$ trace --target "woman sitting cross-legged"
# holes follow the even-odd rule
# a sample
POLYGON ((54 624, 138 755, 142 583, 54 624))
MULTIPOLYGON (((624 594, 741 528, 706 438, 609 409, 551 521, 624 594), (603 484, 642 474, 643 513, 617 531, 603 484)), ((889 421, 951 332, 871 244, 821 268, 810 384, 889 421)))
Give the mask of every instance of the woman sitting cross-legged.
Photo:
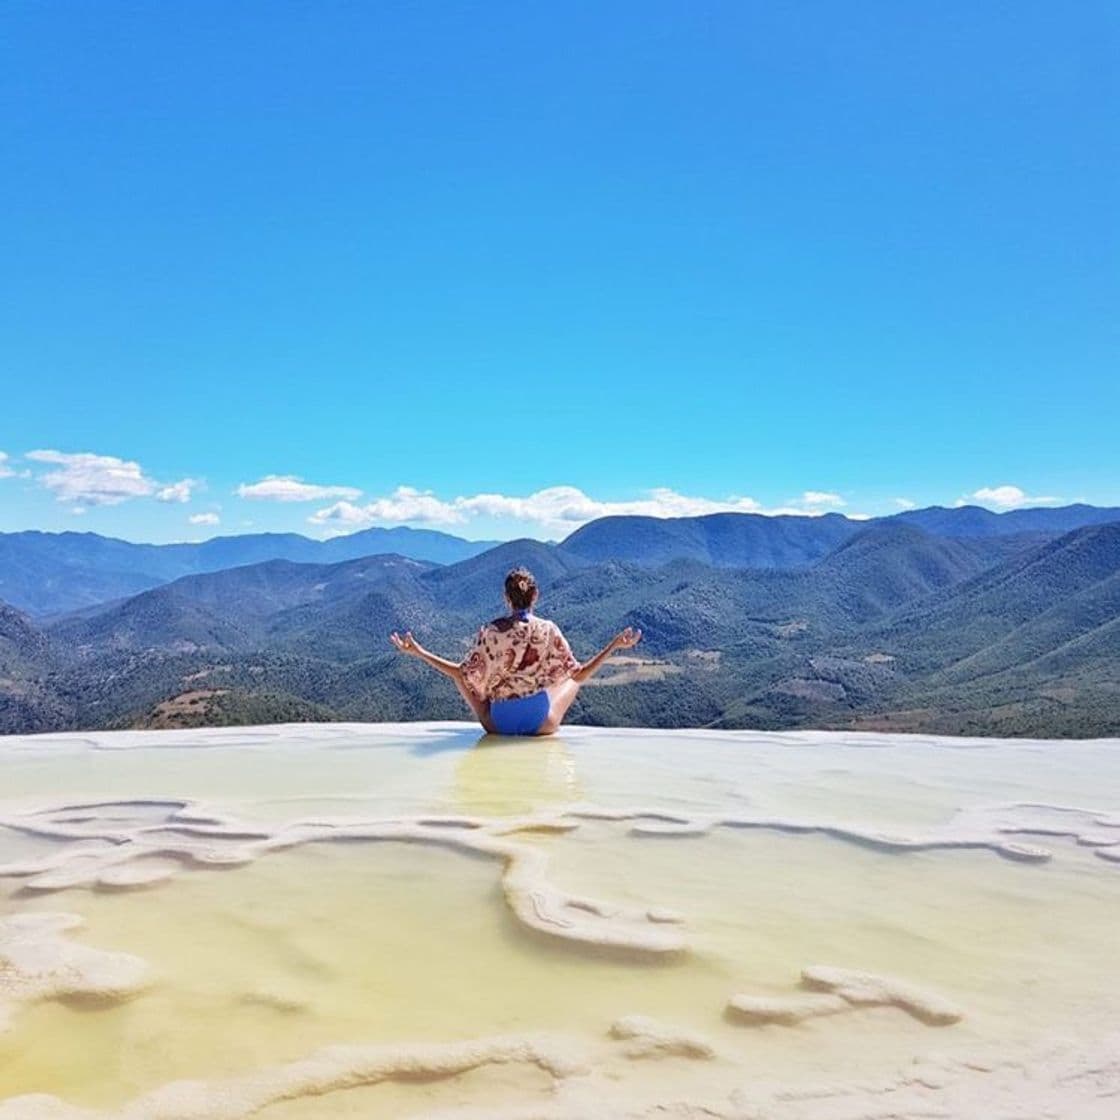
POLYGON ((459 664, 426 651, 409 632, 390 634, 393 645, 403 653, 416 656, 453 680, 486 732, 504 735, 548 735, 557 731, 580 688, 616 650, 633 648, 641 639, 641 630, 626 628, 585 664, 578 661, 557 624, 532 613, 539 594, 535 579, 525 568, 511 570, 505 581, 505 597, 511 613, 482 626, 471 649, 459 664))

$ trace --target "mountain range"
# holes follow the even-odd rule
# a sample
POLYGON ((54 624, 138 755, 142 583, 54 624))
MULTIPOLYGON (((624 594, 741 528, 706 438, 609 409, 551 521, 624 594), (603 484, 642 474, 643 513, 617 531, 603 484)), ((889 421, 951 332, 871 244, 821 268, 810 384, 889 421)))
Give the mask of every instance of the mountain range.
POLYGON ((136 593, 183 576, 280 559, 308 563, 330 563, 381 553, 397 553, 446 565, 483 552, 498 542, 468 541, 440 532, 402 527, 387 529, 377 527, 318 541, 295 533, 264 533, 217 537, 198 543, 143 544, 107 537, 94 533, 25 531, 0 534, 0 599, 33 614, 57 613, 136 593))
POLYGON ((613 517, 590 523, 556 545, 527 539, 493 545, 411 530, 372 530, 322 542, 281 534, 220 538, 197 545, 137 545, 86 534, 0 534, 0 732, 332 719, 465 718, 465 707, 446 681, 387 645, 388 631, 405 627, 446 656, 460 657, 480 621, 501 613, 501 579, 517 563, 531 567, 543 588, 540 611, 561 624, 579 655, 587 656, 623 625, 641 626, 645 640, 583 688, 572 714, 577 722, 657 726, 828 727, 1046 736, 1120 735, 1120 510, 1075 506, 996 513, 973 507, 920 509, 877 520, 724 514, 674 519, 613 517))

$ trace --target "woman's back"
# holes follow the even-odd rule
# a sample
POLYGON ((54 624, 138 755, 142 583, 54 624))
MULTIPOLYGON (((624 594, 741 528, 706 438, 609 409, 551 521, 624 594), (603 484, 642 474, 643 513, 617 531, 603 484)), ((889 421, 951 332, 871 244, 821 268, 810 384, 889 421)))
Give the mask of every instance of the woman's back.
POLYGON ((527 611, 520 611, 512 615, 496 619, 480 627, 473 646, 461 664, 461 671, 468 686, 480 697, 494 701, 527 696, 569 677, 580 665, 559 627, 550 620, 538 617, 527 611))
POLYGON ((505 579, 505 599, 512 613, 482 626, 465 658, 459 663, 441 658, 420 646, 411 633, 389 635, 396 649, 420 658, 451 679, 487 733, 509 735, 548 735, 557 731, 583 683, 596 673, 616 649, 630 649, 640 640, 641 632, 629 626, 586 663, 579 662, 557 624, 531 614, 539 594, 536 581, 526 568, 515 568, 505 579))

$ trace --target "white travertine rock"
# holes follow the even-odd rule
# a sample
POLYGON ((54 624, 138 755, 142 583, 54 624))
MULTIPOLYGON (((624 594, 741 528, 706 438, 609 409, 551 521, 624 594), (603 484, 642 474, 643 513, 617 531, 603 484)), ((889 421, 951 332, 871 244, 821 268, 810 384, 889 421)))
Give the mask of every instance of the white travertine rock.
MULTIPOLYGON (((415 842, 487 856, 501 875, 507 903, 523 926, 581 949, 601 946, 641 956, 669 956, 686 948, 683 931, 670 928, 681 917, 647 901, 629 907, 571 894, 552 885, 546 851, 531 834, 572 832, 592 821, 620 824, 636 837, 682 838, 724 828, 815 835, 877 851, 903 862, 921 851, 977 850, 1013 860, 1075 859, 1107 878, 1114 872, 1087 856, 1120 864, 1120 817, 1100 810, 1026 802, 968 807, 931 824, 877 821, 870 797, 848 806, 867 818, 832 816, 832 808, 754 810, 763 800, 751 794, 714 808, 695 797, 696 811, 666 812, 655 807, 556 806, 519 818, 438 815, 375 817, 375 809, 323 816, 322 799, 307 811, 316 815, 286 823, 240 821, 229 805, 165 798, 86 802, 0 801, 0 824, 34 837, 35 843, 11 847, 21 853, 54 843, 51 855, 0 866, 12 886, 40 893, 68 888, 123 890, 157 885, 165 875, 190 875, 196 868, 245 865, 288 847, 339 840, 415 842)), ((432 1046, 333 1046, 293 1062, 222 1080, 176 1082, 102 1113, 36 1093, 0 1103, 0 1120, 242 1120, 283 1101, 307 1099, 307 1115, 331 1115, 334 1091, 396 1078, 449 1078, 484 1065, 527 1064, 555 1082, 556 1093, 518 1104, 445 1110, 440 1116, 477 1120, 713 1120, 878 1120, 882 1118, 1116 1120, 1120 1088, 1120 1044, 1113 1005, 1079 1023, 1076 1047, 1027 1048, 1002 1039, 962 1060, 971 1032, 950 1032, 955 1058, 932 1058, 865 1082, 840 1072, 817 1083, 745 1084, 733 1095, 725 1082, 716 1101, 696 1085, 725 1072, 727 1064, 672 1061, 640 1067, 640 1080, 651 1081, 664 1069, 692 1078, 690 1091, 652 1105, 625 1095, 639 1080, 627 1057, 685 1054, 671 1047, 701 1042, 670 1027, 629 1016, 614 1023, 621 1035, 589 1044, 595 1060, 587 1077, 574 1077, 566 1042, 516 1037, 432 1046)), ((861 971, 812 965, 788 997, 736 996, 728 1015, 749 1022, 794 1023, 870 1007, 893 1007, 928 1023, 954 1023, 961 1013, 947 1001, 904 980, 861 971)), ((360 725, 315 728, 283 725, 247 732, 183 732, 176 743, 268 749, 279 740, 369 733, 360 725)), ((805 733, 773 735, 774 744, 882 747, 891 737, 805 733)), ((169 733, 105 733, 86 740, 95 750, 166 746, 169 733)), ((265 984, 240 998, 299 1016, 304 992, 265 984)), ((0 1004, 14 1010, 25 1001, 11 998, 15 971, 0 964, 0 1004)), ((109 983, 92 994, 127 999, 126 988, 109 983)), ((979 755, 991 741, 957 742, 952 747, 979 755)), ((430 726, 399 728, 400 736, 428 737, 430 726)), ((911 737, 907 747, 942 748, 935 740, 911 737)), ((348 811, 360 797, 330 797, 348 811)), ((676 810, 689 801, 675 792, 666 803, 676 810)), ((71 945, 63 929, 43 935, 71 945)), ((1008 874, 1030 877, 1030 869, 1006 869, 1008 874)))
POLYGON ((864 971, 815 964, 802 971, 802 986, 808 990, 784 996, 735 995, 728 1001, 727 1010, 731 1017, 757 1024, 773 1023, 792 1025, 814 1018, 852 1011, 856 1008, 893 1006, 930 1025, 942 1026, 959 1022, 964 1014, 947 999, 904 980, 864 971))
POLYGON ((948 1025, 960 1021, 963 1015, 961 1010, 944 997, 901 979, 868 972, 821 965, 815 965, 802 970, 802 981, 808 988, 837 994, 853 1005, 894 1005, 906 1011, 914 1017, 932 1025, 948 1025))
POLYGON ((1099 858, 1120 863, 1120 826, 1112 817, 1093 810, 1032 803, 973 808, 922 835, 901 835, 874 828, 824 821, 753 815, 718 818, 690 817, 649 808, 605 809, 588 803, 512 820, 426 814, 418 818, 366 819, 357 816, 317 818, 272 826, 246 825, 215 806, 183 799, 152 797, 123 801, 34 805, 0 817, 0 825, 73 843, 45 858, 0 866, 0 876, 23 878, 22 889, 41 893, 80 887, 120 890, 152 886, 194 866, 235 867, 251 863, 268 852, 331 839, 380 841, 391 839, 438 844, 491 856, 502 862, 504 895, 516 916, 527 928, 572 942, 652 956, 669 956, 687 951, 684 935, 661 927, 679 923, 679 916, 655 906, 633 911, 571 896, 549 884, 544 852, 515 840, 517 832, 565 832, 578 828, 581 820, 629 822, 635 836, 696 836, 715 828, 758 829, 796 833, 815 832, 888 852, 984 847, 1006 858, 1036 862, 1052 858, 1048 850, 1008 839, 1009 834, 1033 833, 1068 836, 1088 844, 1099 858), (150 810, 166 812, 166 819, 151 824, 150 810))
POLYGON ((41 1093, 0 1101, 0 1120, 243 1120, 275 1103, 296 1098, 319 1097, 338 1091, 393 1080, 423 1081, 452 1077, 489 1065, 523 1064, 536 1067, 558 1080, 586 1071, 584 1048, 569 1038, 525 1036, 496 1037, 448 1043, 341 1045, 323 1047, 301 1059, 214 1081, 179 1081, 167 1084, 108 1112, 78 1108, 41 1093))
POLYGON ((83 924, 83 919, 73 914, 29 912, 0 918, 0 1030, 4 1029, 18 1005, 49 999, 83 999, 115 1002, 129 999, 145 988, 150 980, 147 962, 130 954, 100 950, 72 941, 64 935, 83 924))
POLYGON ((632 1015, 620 1018, 612 1024, 609 1033, 612 1038, 630 1043, 626 1049, 627 1057, 638 1057, 672 1055, 700 1059, 709 1059, 715 1056, 714 1047, 706 1040, 696 1035, 662 1023, 642 1015, 632 1015))
POLYGON ((153 858, 145 860, 119 864, 109 868, 98 875, 95 885, 101 889, 130 889, 162 883, 178 874, 181 866, 175 861, 153 858))
POLYGON ((595 1072, 581 1047, 565 1039, 495 1038, 470 1042, 412 1046, 334 1046, 293 1062, 217 1081, 176 1082, 107 1111, 76 1107, 46 1094, 31 1094, 0 1101, 0 1120, 246 1120, 274 1103, 312 1097, 322 1102, 317 1116, 332 1116, 331 1092, 399 1078, 421 1080, 453 1077, 487 1065, 530 1064, 552 1077, 559 1091, 550 1098, 537 1097, 496 1107, 469 1104, 409 1114, 412 1120, 888 1120, 976 1120, 977 1116, 1013 1120, 1116 1120, 1120 1086, 1120 1033, 1075 1045, 1051 1041, 1011 1054, 980 1053, 976 1057, 928 1059, 865 1082, 846 1079, 745 1084, 720 1100, 673 1098, 639 1104, 630 1099, 626 1083, 578 1076, 595 1072))
POLYGON ((808 1019, 850 1010, 852 1006, 840 996, 821 993, 795 993, 787 996, 755 996, 739 994, 730 998, 727 1009, 734 1017, 753 1023, 776 1023, 784 1025, 793 1025, 808 1019))
POLYGON ((553 817, 512 821, 470 817, 426 816, 369 821, 358 817, 319 818, 279 824, 270 831, 262 826, 248 827, 212 806, 201 807, 190 802, 139 799, 121 802, 36 806, 30 812, 0 817, 0 823, 18 829, 28 825, 34 832, 83 842, 77 849, 65 848, 39 860, 0 866, 0 877, 22 878, 22 890, 43 893, 72 888, 123 890, 153 886, 192 867, 248 865, 267 853, 330 840, 403 841, 427 843, 489 856, 501 862, 503 893, 513 913, 530 930, 594 948, 654 957, 672 956, 688 951, 683 933, 665 926, 680 924, 679 916, 656 908, 630 909, 571 895, 548 881, 548 857, 543 850, 512 838, 518 832, 546 831, 565 832, 578 828, 578 821, 553 817), (162 803, 174 810, 170 819, 154 827, 141 818, 131 831, 121 831, 120 812, 162 803), (60 837, 55 818, 82 813, 81 833, 60 837), (98 828, 97 811, 109 804, 114 812, 112 827, 98 828), (112 840, 102 848, 89 848, 90 840, 112 840))

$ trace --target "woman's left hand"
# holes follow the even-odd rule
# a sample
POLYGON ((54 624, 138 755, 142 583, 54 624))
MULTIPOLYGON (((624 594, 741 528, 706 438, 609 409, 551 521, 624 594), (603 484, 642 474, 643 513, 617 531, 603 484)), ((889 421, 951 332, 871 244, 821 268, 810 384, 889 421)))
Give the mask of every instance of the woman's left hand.
POLYGON ((413 637, 409 630, 403 636, 393 631, 390 636, 390 640, 399 652, 416 656, 420 654, 420 649, 419 645, 413 637))

